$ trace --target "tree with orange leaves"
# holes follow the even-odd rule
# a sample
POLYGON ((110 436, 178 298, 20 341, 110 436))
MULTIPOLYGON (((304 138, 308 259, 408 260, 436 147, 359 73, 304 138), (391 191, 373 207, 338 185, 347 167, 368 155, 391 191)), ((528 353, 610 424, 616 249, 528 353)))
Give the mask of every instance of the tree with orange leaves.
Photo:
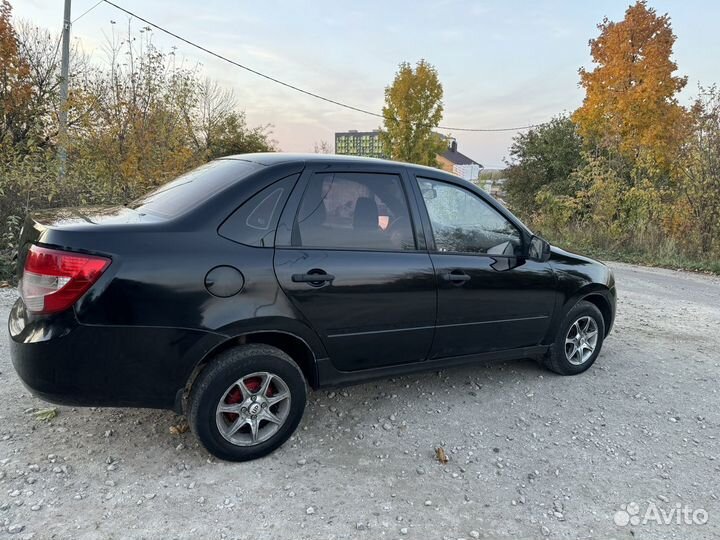
POLYGON ((681 144, 686 111, 677 102, 676 95, 686 84, 687 78, 674 76, 677 67, 671 56, 675 39, 668 15, 658 16, 654 9, 648 7, 644 0, 640 0, 626 10, 624 19, 618 23, 605 19, 598 26, 601 35, 589 42, 592 57, 596 67, 591 71, 580 68, 581 86, 587 91, 583 104, 572 116, 581 133, 593 148, 616 150, 633 166, 640 164, 644 170, 653 169, 657 172, 667 172, 681 144))
POLYGON ((29 65, 19 56, 18 49, 17 36, 11 22, 11 6, 7 0, 0 0, 0 145, 5 144, 15 145, 24 140, 31 128, 31 120, 28 116, 28 109, 32 96, 32 87, 29 81, 29 65))

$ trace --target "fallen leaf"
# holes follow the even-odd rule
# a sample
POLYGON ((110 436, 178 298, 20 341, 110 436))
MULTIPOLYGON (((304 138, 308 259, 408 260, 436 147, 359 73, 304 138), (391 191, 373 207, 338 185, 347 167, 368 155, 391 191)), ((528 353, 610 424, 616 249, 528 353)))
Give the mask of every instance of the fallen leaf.
POLYGON ((178 424, 170 427, 169 430, 172 435, 180 435, 189 431, 189 425, 187 424, 178 424))
POLYGON ((442 464, 446 464, 450 461, 445 451, 442 447, 437 447, 435 450, 435 454, 438 461, 442 464))
POLYGON ((54 407, 49 408, 41 409, 33 412, 33 416, 39 421, 44 421, 48 422, 58 416, 58 409, 54 407))

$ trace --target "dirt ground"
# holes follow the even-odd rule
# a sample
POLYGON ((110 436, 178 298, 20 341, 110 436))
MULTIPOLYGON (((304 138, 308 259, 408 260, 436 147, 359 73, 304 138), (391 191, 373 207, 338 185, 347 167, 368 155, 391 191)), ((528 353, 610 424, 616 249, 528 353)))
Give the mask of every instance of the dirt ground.
MULTIPOLYGON (((182 419, 166 411, 58 408, 57 418, 39 422, 32 413, 48 406, 25 391, 10 363, 7 332, 0 332, 0 538, 124 539, 147 538, 329 539, 588 538, 715 538, 720 536, 720 445, 718 429, 720 422, 720 278, 615 264, 619 296, 617 323, 596 364, 582 376, 560 378, 527 361, 463 367, 312 394, 300 430, 281 450, 262 460, 240 464, 219 463, 205 452, 190 433, 172 434, 169 428, 182 419), (445 448, 451 461, 443 466, 434 457, 437 446, 445 448)), ((0 318, 5 322, 16 291, 0 289, 0 318)))

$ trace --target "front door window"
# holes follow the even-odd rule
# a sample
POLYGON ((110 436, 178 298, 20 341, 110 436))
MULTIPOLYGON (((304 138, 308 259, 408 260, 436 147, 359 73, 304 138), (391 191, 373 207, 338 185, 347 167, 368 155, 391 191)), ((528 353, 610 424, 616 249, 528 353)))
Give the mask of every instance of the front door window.
POLYGON ((475 194, 461 187, 435 180, 419 178, 418 183, 428 211, 437 251, 447 253, 462 253, 516 256, 521 253, 522 243, 520 232, 515 225, 475 194))

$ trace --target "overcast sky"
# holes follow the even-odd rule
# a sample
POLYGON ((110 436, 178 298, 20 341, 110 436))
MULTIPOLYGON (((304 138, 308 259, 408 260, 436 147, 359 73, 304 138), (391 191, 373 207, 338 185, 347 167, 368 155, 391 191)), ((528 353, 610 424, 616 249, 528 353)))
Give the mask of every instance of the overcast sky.
MULTIPOLYGON (((387 1, 365 0, 361 2, 323 1, 294 2, 229 0, 113 0, 124 7, 183 36, 253 68, 306 89, 366 109, 381 112, 384 88, 392 79, 399 62, 425 58, 437 67, 444 87, 444 125, 477 128, 501 128, 542 122, 561 112, 575 110, 584 95, 578 87, 578 67, 589 64, 588 39, 597 35, 596 25, 606 16, 613 20, 621 19, 629 1, 466 1, 444 0, 387 1)), ((315 141, 333 141, 334 132, 351 129, 368 130, 379 127, 379 120, 304 96, 226 64, 156 31, 154 41, 165 50, 177 45, 177 52, 191 64, 201 62, 204 73, 233 89, 251 124, 273 123, 274 137, 284 151, 312 151, 315 141)), ((651 1, 659 13, 669 13, 676 34, 675 57, 680 73, 690 78, 681 100, 688 103, 700 84, 720 83, 720 2, 711 0, 651 1)), ((73 38, 99 62, 106 61, 102 48, 111 33, 127 23, 129 17, 103 3, 73 25, 73 38)), ((461 151, 488 167, 501 166, 514 133, 455 133, 461 151)), ((56 31, 61 29, 63 0, 11 0, 15 16, 56 31)), ((74 18, 95 4, 96 0, 73 0, 74 18)))

